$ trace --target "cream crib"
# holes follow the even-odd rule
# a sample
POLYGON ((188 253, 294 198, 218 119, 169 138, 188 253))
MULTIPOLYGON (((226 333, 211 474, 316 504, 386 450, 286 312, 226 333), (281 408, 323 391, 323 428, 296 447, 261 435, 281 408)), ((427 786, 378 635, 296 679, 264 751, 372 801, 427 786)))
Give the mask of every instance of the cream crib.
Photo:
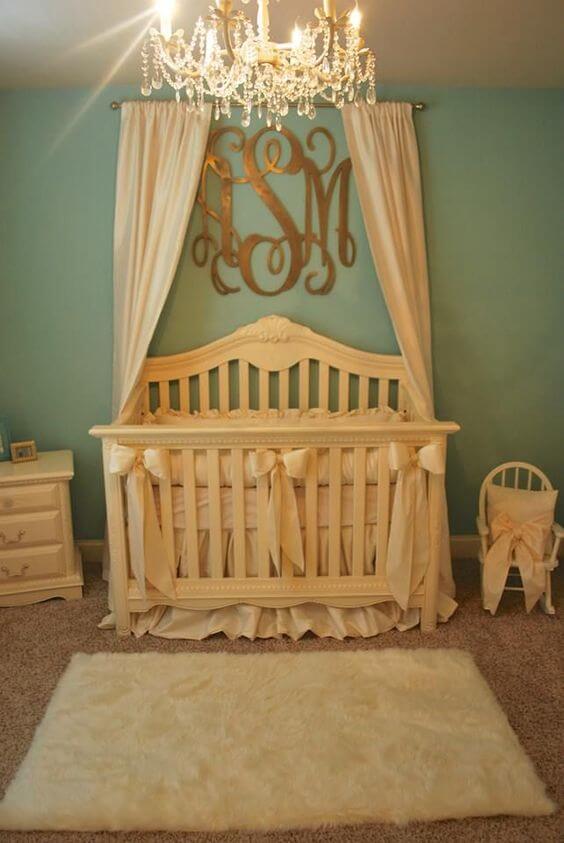
MULTIPOLYGON (((130 404, 127 423, 93 427, 90 434, 102 440, 114 611, 118 635, 127 635, 131 628, 131 612, 143 612, 157 605, 210 609, 241 603, 280 608, 311 602, 337 607, 368 606, 392 597, 386 576, 386 558, 390 523, 391 475, 388 450, 393 441, 417 448, 436 442, 446 448, 446 437, 460 429, 456 423, 421 420, 412 405, 402 356, 374 354, 351 348, 277 315, 264 318, 206 346, 176 355, 147 359, 136 394, 130 404), (148 586, 143 595, 131 571, 124 476, 110 472, 110 455, 115 444, 137 449, 164 449, 181 460, 187 559, 185 575, 176 574, 174 599, 148 586), (249 576, 245 547, 244 458, 262 448, 280 454, 308 447, 310 456, 305 479, 304 572, 299 571, 284 557, 279 574, 272 570, 267 533, 268 477, 256 478, 256 523, 258 570, 249 576), (340 421, 317 419, 298 425, 282 421, 229 422, 221 418, 197 425, 142 425, 143 416, 156 408, 202 413, 216 407, 219 411, 299 407, 304 410, 315 406, 329 411, 359 409, 360 415, 340 421), (365 573, 363 538, 366 498, 366 449, 377 449, 377 541, 374 573, 365 573), (341 458, 344 448, 353 454, 352 513, 352 570, 344 576, 340 564, 341 458), (220 455, 231 454, 234 554, 234 575, 227 577, 221 559, 222 511, 220 493, 220 455), (196 456, 206 460, 211 570, 204 574, 198 561, 198 535, 195 470, 196 456), (318 568, 318 460, 323 454, 328 466, 328 569, 322 576, 318 568), (385 405, 405 411, 405 421, 378 423, 361 412, 385 405)), ((409 606, 421 608, 421 631, 433 631, 437 624, 442 474, 428 474, 430 560, 423 582, 410 597, 409 606)), ((159 479, 160 523, 168 565, 176 566, 171 478, 159 479)))

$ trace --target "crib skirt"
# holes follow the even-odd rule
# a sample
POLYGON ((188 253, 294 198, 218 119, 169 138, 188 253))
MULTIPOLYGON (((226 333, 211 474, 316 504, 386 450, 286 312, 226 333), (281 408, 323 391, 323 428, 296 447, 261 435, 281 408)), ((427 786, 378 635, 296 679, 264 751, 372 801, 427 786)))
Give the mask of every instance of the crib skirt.
MULTIPOLYGON (((143 613, 132 613, 132 630, 137 638, 148 632, 157 637, 176 639, 201 640, 218 633, 222 633, 231 640, 239 638, 255 639, 288 637, 296 642, 309 631, 319 638, 332 638, 342 640, 346 638, 368 638, 393 629, 404 631, 419 624, 420 609, 414 608, 403 611, 394 601, 384 601, 376 605, 357 608, 339 608, 310 603, 288 608, 267 608, 244 604, 204 610, 157 606, 143 613)), ((109 617, 99 626, 109 629, 113 624, 109 617)))

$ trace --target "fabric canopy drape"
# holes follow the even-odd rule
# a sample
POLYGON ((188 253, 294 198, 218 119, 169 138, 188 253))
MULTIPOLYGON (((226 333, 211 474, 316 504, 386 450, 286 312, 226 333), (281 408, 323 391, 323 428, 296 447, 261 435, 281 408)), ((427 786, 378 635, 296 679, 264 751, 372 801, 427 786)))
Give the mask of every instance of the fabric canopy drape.
POLYGON ((198 188, 209 130, 212 106, 206 105, 205 110, 190 112, 173 102, 130 102, 122 104, 117 173, 114 236, 114 347, 113 370, 113 418, 122 421, 125 407, 135 388, 153 335, 174 277, 198 188))
MULTIPOLYGON (((153 335, 173 280, 197 193, 210 125, 211 105, 206 105, 203 111, 190 112, 175 102, 127 102, 122 105, 117 170, 114 233, 114 325, 112 417, 119 422, 124 421, 124 411, 135 389, 153 335)), ((105 541, 102 576, 109 577, 108 545, 105 541)))
POLYGON ((387 102, 374 105, 346 106, 342 112, 345 131, 367 234, 378 276, 410 379, 412 396, 419 415, 429 419, 434 418, 432 378, 430 309, 421 185, 417 140, 412 118, 412 106, 408 103, 387 102))
MULTIPOLYGON (((417 141, 410 103, 385 102, 373 105, 347 106, 342 111, 345 132, 366 230, 376 270, 408 374, 411 394, 418 414, 425 419, 434 419, 431 342, 430 306, 421 182, 417 141)), ((451 570, 446 495, 443 490, 443 528, 441 532, 441 591, 450 596, 455 593, 451 570)), ((406 495, 413 494, 412 484, 405 484, 406 495)), ((388 561, 395 551, 392 541, 389 550, 388 561)), ((407 513, 397 511, 399 522, 407 513)), ((412 506, 414 501, 405 499, 405 507, 412 506)))

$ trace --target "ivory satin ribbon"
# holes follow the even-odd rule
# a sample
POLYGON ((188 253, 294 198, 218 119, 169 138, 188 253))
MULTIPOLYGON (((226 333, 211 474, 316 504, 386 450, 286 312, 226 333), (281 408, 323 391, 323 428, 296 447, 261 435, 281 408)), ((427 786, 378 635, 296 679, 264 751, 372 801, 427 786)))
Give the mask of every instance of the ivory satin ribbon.
POLYGON ((152 486, 149 473, 161 479, 168 479, 170 475, 170 460, 168 451, 157 449, 142 450, 115 444, 111 448, 109 464, 109 473, 127 476, 126 485, 128 511, 127 515, 130 556, 130 564, 141 594, 146 597, 146 580, 162 594, 172 598, 176 597, 175 580, 174 559, 169 559, 158 520, 152 486))
POLYGON ((497 610, 506 582, 510 567, 515 564, 519 569, 524 590, 526 611, 530 612, 545 589, 545 570, 541 563, 547 538, 552 522, 552 516, 549 512, 525 522, 519 523, 512 520, 508 513, 502 512, 495 516, 491 524, 492 545, 488 551, 484 560, 483 582, 484 606, 493 615, 497 610))
POLYGON ((305 567, 300 523, 294 487, 291 478, 304 479, 306 475, 310 449, 298 449, 280 455, 272 450, 258 450, 250 454, 252 475, 257 478, 270 474, 270 494, 268 506, 268 530, 269 548, 277 573, 281 574, 280 548, 302 573, 305 567))
POLYGON ((426 473, 445 474, 445 450, 441 443, 432 443, 417 450, 397 442, 391 442, 389 453, 389 463, 392 470, 398 471, 398 476, 390 527, 386 572, 390 591, 402 609, 406 609, 410 596, 421 583, 429 563, 430 547, 428 497, 427 490, 426 473))

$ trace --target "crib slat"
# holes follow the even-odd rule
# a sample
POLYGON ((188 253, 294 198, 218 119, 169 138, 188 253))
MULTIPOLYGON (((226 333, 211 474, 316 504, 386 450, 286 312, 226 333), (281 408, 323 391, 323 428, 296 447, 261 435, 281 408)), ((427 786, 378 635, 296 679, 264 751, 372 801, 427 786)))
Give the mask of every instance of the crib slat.
POLYGON ((299 361, 299 408, 306 411, 309 407, 309 359, 299 361))
POLYGON ((337 578, 340 574, 340 543, 341 521, 341 448, 329 448, 329 531, 328 536, 329 540, 328 555, 328 576, 337 578))
POLYGON ((195 467, 195 458, 194 451, 186 448, 183 452, 183 478, 185 525, 185 543, 187 559, 187 573, 189 578, 195 579, 200 577, 198 541, 197 510, 195 467))
POLYGON ((159 405, 161 409, 166 410, 170 410, 170 386, 169 381, 163 381, 159 383, 159 405))
POLYGON ((359 409, 362 411, 366 411, 368 408, 368 397, 369 381, 368 377, 364 376, 359 376, 359 409))
POLYGON ((229 391, 229 374, 228 363, 219 364, 219 408, 221 412, 228 412, 230 408, 229 391))
POLYGON ((269 409, 269 370, 260 368, 259 371, 259 409, 264 410, 269 409))
POLYGON ((528 473, 527 482, 527 490, 531 490, 532 486, 532 481, 533 475, 531 471, 529 469, 528 473))
MULTIPOLYGON (((295 568, 293 562, 280 547, 281 573, 282 577, 289 578, 300 574, 299 569, 295 568)), ((280 448, 280 454, 284 454, 289 452, 292 448, 280 448)), ((290 477, 290 483, 294 482, 290 477)))
POLYGON ((234 535, 234 570, 236 578, 244 578, 246 574, 245 543, 245 495, 243 469, 243 450, 238 448, 231 451, 232 471, 232 492, 234 535))
POLYGON ((515 467, 514 486, 517 489, 519 486, 519 473, 520 469, 517 467, 515 467))
POLYGON ((366 460, 367 452, 365 447, 356 447, 354 451, 354 475, 353 498, 353 541, 352 576, 362 576, 364 572, 365 538, 366 483, 366 460))
POLYGON ((389 380, 380 378, 378 384, 378 407, 384 407, 389 406, 389 380))
POLYGON ((327 363, 320 361, 319 364, 319 407, 323 409, 327 410, 329 406, 329 367, 327 363))
POLYGON ((377 543, 376 566, 376 574, 383 576, 386 574, 386 564, 389 530, 390 506, 390 479, 389 456, 389 446, 381 446, 378 450, 378 482, 377 505, 377 543))
POLYGON ((171 479, 169 477, 164 479, 159 478, 159 494, 160 502, 161 530, 170 569, 176 576, 176 559, 174 539, 173 516, 171 479))
POLYGON ((268 548, 268 478, 265 476, 257 478, 257 534, 258 576, 262 578, 268 578, 270 574, 270 556, 268 548))
POLYGON ((150 412, 150 385, 151 384, 147 383, 143 391, 142 400, 142 411, 144 415, 150 412))
POLYGON ((501 486, 504 487, 506 486, 506 469, 504 469, 501 474, 501 486))
POLYGON ((218 449, 209 449, 207 453, 208 483, 209 511, 209 540, 211 577, 216 578, 223 578, 222 539, 222 533, 220 487, 219 453, 218 449))
POLYGON ((398 384, 398 405, 397 409, 401 411, 406 410, 408 405, 407 402, 407 392, 401 380, 398 384))
POLYGON ((179 394, 180 410, 183 412, 189 412, 190 410, 189 382, 189 377, 179 379, 179 394))
POLYGON ((339 372, 339 394, 338 398, 339 406, 339 411, 344 412, 348 411, 349 407, 349 396, 350 380, 349 373, 341 370, 339 372))
POLYGON ((279 371, 279 409, 284 410, 288 409, 289 405, 289 369, 284 369, 279 371))
POLYGON ((206 371, 199 374, 199 406, 200 412, 205 412, 209 411, 210 405, 209 376, 209 372, 206 371))
POLYGON ((306 526, 305 557, 306 577, 316 577, 318 574, 318 453, 317 449, 311 449, 308 462, 306 478, 306 526))
POLYGON ((239 389, 239 408, 242 410, 249 410, 249 365, 247 361, 243 360, 238 360, 238 367, 239 389))

